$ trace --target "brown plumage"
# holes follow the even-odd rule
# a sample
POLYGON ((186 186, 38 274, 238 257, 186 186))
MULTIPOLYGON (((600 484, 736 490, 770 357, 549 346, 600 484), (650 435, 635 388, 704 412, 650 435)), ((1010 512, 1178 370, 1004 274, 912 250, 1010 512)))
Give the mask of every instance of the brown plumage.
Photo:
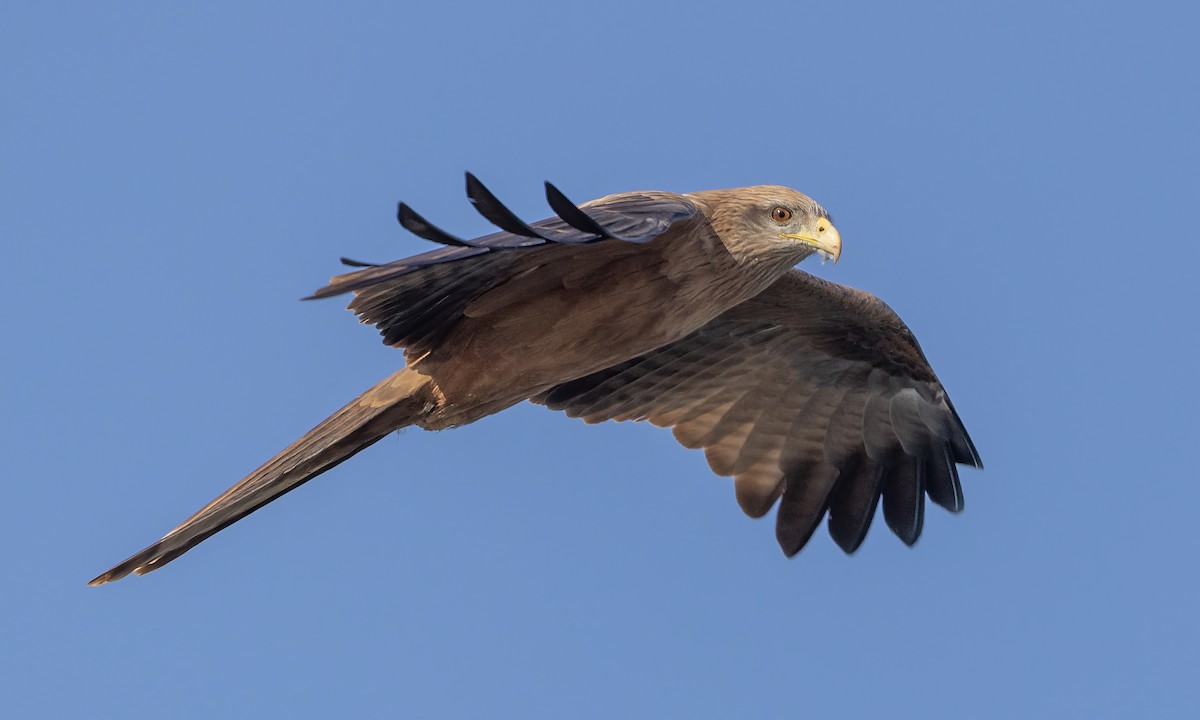
POLYGON ((404 349, 408 365, 344 407, 158 541, 93 580, 94 585, 158 569, 211 535, 402 427, 441 429, 464 425, 528 399, 590 422, 642 419, 669 428, 686 447, 703 448, 714 472, 733 477, 737 500, 747 514, 761 518, 778 502, 777 537, 786 555, 798 553, 827 513, 831 536, 849 554, 861 544, 882 496, 885 521, 902 540, 912 545, 921 533, 925 495, 950 511, 962 510, 962 493, 955 463, 982 466, 967 432, 911 333, 888 307, 869 294, 812 277, 791 267, 814 252, 838 258, 841 240, 822 207, 790 188, 767 186, 683 194, 645 192, 617 194, 577 207, 547 183, 547 198, 558 217, 526 225, 469 174, 467 194, 478 211, 502 231, 466 241, 442 231, 401 203, 398 216, 404 228, 447 247, 384 265, 343 261, 361 269, 336 277, 313 297, 355 293, 350 309, 378 328, 386 344, 404 349))

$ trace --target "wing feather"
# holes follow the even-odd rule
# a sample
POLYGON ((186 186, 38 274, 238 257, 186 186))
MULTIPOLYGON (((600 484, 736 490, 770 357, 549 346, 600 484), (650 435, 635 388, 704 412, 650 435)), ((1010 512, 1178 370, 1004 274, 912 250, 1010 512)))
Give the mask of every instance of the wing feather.
POLYGON ((776 535, 786 555, 798 553, 827 513, 829 534, 846 553, 854 552, 864 540, 881 499, 886 523, 907 545, 917 542, 924 524, 924 495, 952 512, 962 508, 962 491, 955 463, 981 466, 977 451, 911 332, 887 306, 874 297, 794 270, 759 296, 723 314, 693 334, 646 355, 557 386, 533 400, 593 423, 608 420, 643 420, 672 429, 677 440, 688 448, 702 448, 715 473, 733 476, 736 499, 748 516, 761 517, 778 501, 776 535))
POLYGON ((883 487, 883 512, 886 523, 902 541, 911 546, 919 539, 923 528, 924 512, 923 492, 924 484, 924 465, 915 458, 903 457, 888 468, 883 487))
POLYGON ((925 458, 926 468, 926 492, 932 501, 951 512, 960 512, 964 507, 964 497, 957 469, 949 445, 944 442, 936 442, 933 452, 925 458))
MULTIPOLYGON (((419 237, 447 246, 386 264, 347 263, 360 269, 333 277, 327 285, 314 292, 308 299, 325 298, 352 292, 357 295, 348 306, 358 314, 362 322, 377 326, 386 344, 405 348, 410 358, 435 346, 454 326, 475 300, 498 287, 502 291, 489 301, 494 305, 508 287, 528 292, 531 282, 505 284, 514 276, 569 258, 574 246, 597 243, 644 244, 697 215, 698 207, 685 196, 666 192, 638 192, 613 195, 577 207, 549 184, 546 194, 558 216, 526 224, 496 198, 476 177, 467 173, 467 196, 481 215, 500 228, 500 232, 473 239, 462 239, 436 226, 401 202, 396 216, 403 227, 419 237)), ((552 283, 569 282, 559 275, 550 273, 552 283)))
POLYGON ((862 457, 858 461, 840 468, 836 487, 830 503, 828 527, 831 536, 843 551, 850 554, 856 551, 864 540, 872 522, 882 491, 886 468, 873 462, 868 458, 862 457))

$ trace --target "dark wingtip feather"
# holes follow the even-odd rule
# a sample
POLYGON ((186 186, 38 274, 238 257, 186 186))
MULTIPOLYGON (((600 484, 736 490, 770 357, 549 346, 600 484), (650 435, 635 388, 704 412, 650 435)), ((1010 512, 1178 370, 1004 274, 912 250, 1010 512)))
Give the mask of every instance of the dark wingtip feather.
POLYGON ((813 468, 803 467, 785 473, 786 488, 780 501, 776 519, 776 536, 778 542, 786 557, 795 556, 807 543, 821 522, 828 508, 836 476, 836 470, 827 466, 813 468))
POLYGON ((477 211, 487 220, 501 229, 512 234, 536 239, 549 240, 549 238, 533 229, 508 208, 475 176, 471 172, 466 172, 466 191, 468 198, 477 211))
POLYGON ((957 433, 953 433, 950 439, 956 462, 982 470, 984 466, 980 456, 964 424, 948 396, 944 399, 952 415, 958 431, 957 433))
POLYGON ((883 501, 884 518, 890 528, 906 545, 913 546, 920 537, 923 527, 924 503, 923 477, 924 473, 923 465, 906 458, 901 464, 890 467, 884 480, 883 501))
POLYGON ((926 468, 926 493, 933 502, 953 513, 961 513, 965 504, 960 480, 950 447, 945 443, 937 443, 932 449, 932 454, 922 460, 926 468))
POLYGON ((830 503, 828 530, 837 545, 847 554, 853 554, 861 545, 867 535, 875 515, 882 490, 885 468, 864 459, 862 465, 844 475, 840 473, 830 503))
POLYGON ((378 267, 379 264, 354 260, 343 256, 338 259, 344 265, 351 267, 365 268, 368 267, 378 267))
POLYGON ((421 238, 446 245, 462 247, 474 247, 472 244, 440 229, 427 221, 404 202, 399 202, 397 209, 397 219, 401 226, 421 238))
POLYGON ((569 199, 550 182, 546 180, 545 185, 547 201, 553 211, 566 223, 579 231, 600 237, 614 238, 607 230, 569 199))

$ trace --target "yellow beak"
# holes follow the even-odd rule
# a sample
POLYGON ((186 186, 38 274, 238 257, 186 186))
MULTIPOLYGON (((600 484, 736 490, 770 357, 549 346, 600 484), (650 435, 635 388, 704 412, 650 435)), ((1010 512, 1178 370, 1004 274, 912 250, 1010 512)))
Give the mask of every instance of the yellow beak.
POLYGON ((819 218, 817 223, 816 232, 812 235, 797 233, 780 234, 780 237, 789 239, 798 240, 810 246, 817 252, 827 259, 832 259, 835 265, 840 257, 841 249, 841 239, 838 231, 827 218, 819 218))

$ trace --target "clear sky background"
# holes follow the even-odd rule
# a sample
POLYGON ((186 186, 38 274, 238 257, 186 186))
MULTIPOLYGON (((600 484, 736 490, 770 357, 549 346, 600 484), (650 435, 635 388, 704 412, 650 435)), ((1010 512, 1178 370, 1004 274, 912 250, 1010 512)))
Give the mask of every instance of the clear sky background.
POLYGON ((1196 295, 1198 250, 1197 15, 1186 3, 459 3, 308 4, 6 3, 0 13, 0 245, 3 251, 3 469, 0 711, 8 717, 847 717, 1196 717, 1198 660, 1196 295), (883 296, 913 328, 969 427, 988 469, 963 472, 968 509, 957 517, 931 507, 922 541, 909 550, 878 521, 858 554, 846 558, 822 530, 795 560, 782 557, 769 522, 744 518, 725 480, 663 430, 642 424, 591 426, 527 404, 455 432, 397 434, 152 575, 94 589, 83 583, 164 532, 402 361, 336 302, 296 302, 339 270, 338 255, 385 261, 426 249, 393 221, 397 199, 462 235, 489 229, 464 201, 461 172, 470 168, 525 218, 545 216, 540 181, 550 179, 577 200, 630 189, 692 190, 778 182, 806 191, 832 211, 846 244, 841 264, 804 268, 883 296))

